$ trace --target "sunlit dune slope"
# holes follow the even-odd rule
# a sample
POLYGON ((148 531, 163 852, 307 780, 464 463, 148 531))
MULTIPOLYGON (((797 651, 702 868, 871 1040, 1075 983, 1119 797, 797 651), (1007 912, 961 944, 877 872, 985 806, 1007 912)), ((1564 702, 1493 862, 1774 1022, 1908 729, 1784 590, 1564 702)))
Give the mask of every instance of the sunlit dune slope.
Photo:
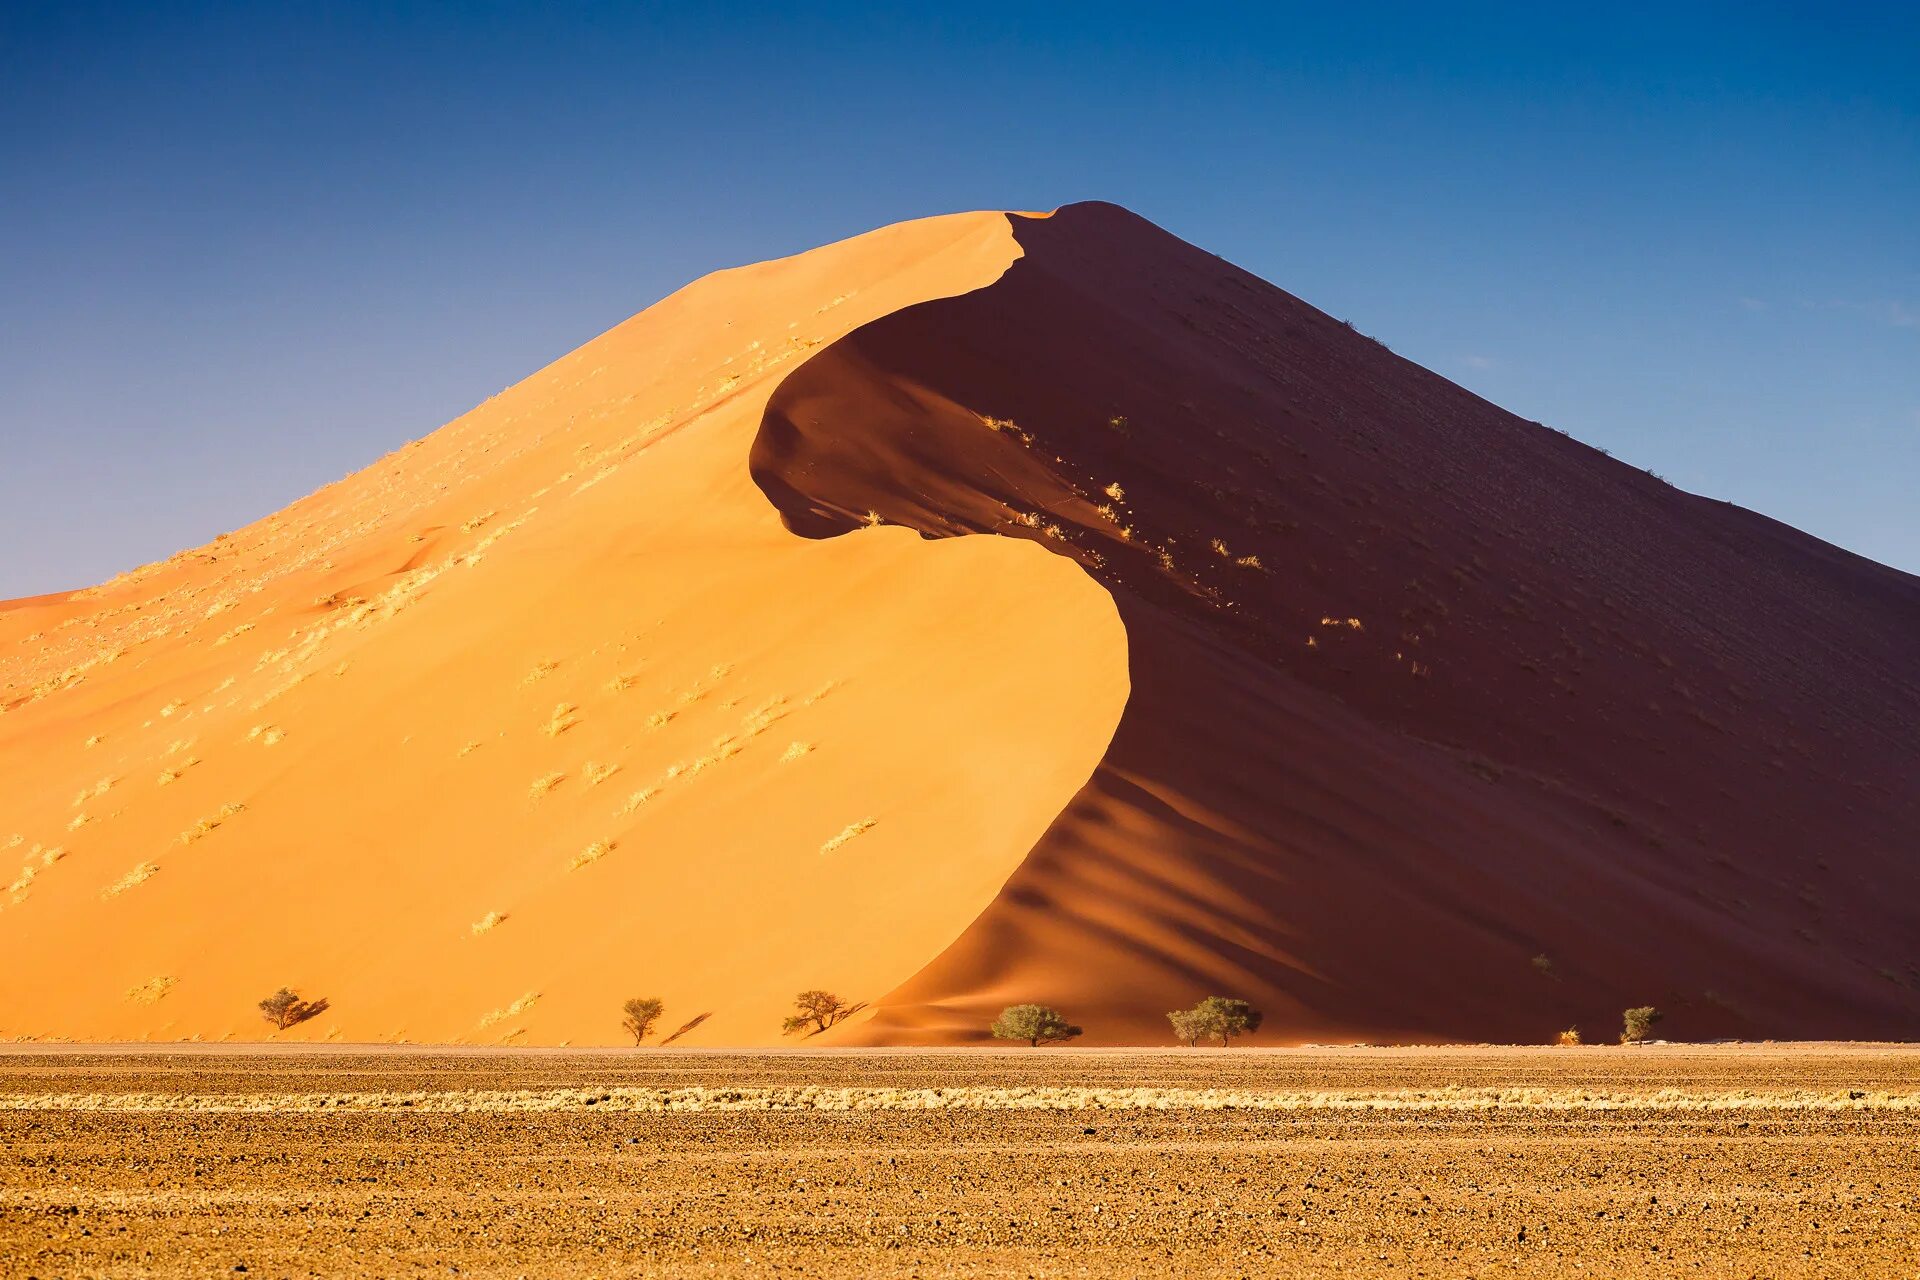
POLYGON ((908 223, 798 257, 706 277, 419 442, 259 523, 90 591, 17 603, 0 622, 0 1034, 92 1038, 267 1037, 254 1002, 284 984, 332 1006, 286 1039, 614 1043, 625 997, 662 996, 666 1035, 700 1018, 681 1043, 773 1042, 794 990, 818 985, 857 1000, 897 987, 968 927, 1097 765, 1127 695, 1126 642, 1110 595, 1072 563, 1022 541, 983 538, 930 544, 897 527, 823 543, 793 537, 749 479, 747 456, 769 395, 784 375, 851 328, 901 306, 990 283, 1019 252, 997 212, 908 223))
POLYGON ((1164 1011, 1217 991, 1255 998, 1281 1038, 1544 1038, 1572 1023, 1607 1037, 1625 1004, 1660 1004, 1675 1035, 1915 1036, 1920 1012, 1920 582, 1732 506, 1703 499, 1478 399, 1296 299, 1110 205, 1084 205, 1013 224, 1024 255, 990 288, 890 314, 824 351, 780 387, 754 450, 755 477, 798 533, 830 539, 877 515, 934 537, 983 532, 1029 540, 1079 564, 1114 593, 1131 645, 1132 699, 1102 765, 978 922, 852 1034, 879 1042, 965 1038, 1009 1000, 1056 1002, 1101 1041, 1165 1038, 1164 1011))

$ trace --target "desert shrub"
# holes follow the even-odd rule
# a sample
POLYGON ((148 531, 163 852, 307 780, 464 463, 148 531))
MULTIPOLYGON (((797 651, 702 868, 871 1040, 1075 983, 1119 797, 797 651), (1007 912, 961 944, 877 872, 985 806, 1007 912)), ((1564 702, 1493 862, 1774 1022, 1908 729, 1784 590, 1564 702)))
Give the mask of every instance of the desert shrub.
POLYGON ((278 1030, 284 1030, 319 1015, 329 1009, 329 1001, 323 998, 312 1002, 302 1000, 293 990, 283 987, 267 998, 259 1002, 258 1007, 265 1018, 278 1030))
POLYGON ((1651 1005, 1626 1009, 1623 1014, 1623 1030, 1620 1038, 1622 1043, 1635 1043, 1645 1041, 1649 1037, 1652 1026, 1662 1020, 1664 1015, 1656 1008, 1651 1005))
POLYGON ((786 1018, 783 1023, 783 1034, 804 1033, 808 1035, 819 1034, 857 1011, 862 1006, 848 1003, 831 993, 821 990, 809 990, 798 993, 794 1002, 797 1014, 786 1018))
POLYGON ((1006 1007, 990 1027, 991 1034, 998 1039, 1027 1041, 1031 1046, 1064 1041, 1082 1034, 1082 1029, 1069 1023, 1063 1014, 1050 1007, 1034 1004, 1023 1004, 1006 1007))
POLYGON ((664 1002, 657 997, 649 998, 634 997, 624 1001, 622 1028, 633 1037, 636 1045, 640 1044, 651 1031, 664 1009, 664 1002))
POLYGON ((1577 1046, 1583 1043, 1580 1031, 1577 1026, 1568 1028, 1558 1033, 1557 1044, 1561 1046, 1577 1046))

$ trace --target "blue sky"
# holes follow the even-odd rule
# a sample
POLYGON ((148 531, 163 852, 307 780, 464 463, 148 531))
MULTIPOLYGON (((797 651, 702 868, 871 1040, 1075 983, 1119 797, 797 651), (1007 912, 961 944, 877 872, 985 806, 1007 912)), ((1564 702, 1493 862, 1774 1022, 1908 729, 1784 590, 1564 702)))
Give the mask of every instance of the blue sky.
POLYGON ((982 207, 1044 208, 1085 197, 1115 200, 1380 337, 1397 351, 1526 416, 1552 423, 1695 491, 1734 500, 1910 572, 1920 560, 1920 6, 1486 7, 975 5, 936 17, 903 7, 597 6, 94 6, 10 1, 0 17, 0 596, 77 587, 245 523, 429 430, 696 276, 923 214, 982 207))

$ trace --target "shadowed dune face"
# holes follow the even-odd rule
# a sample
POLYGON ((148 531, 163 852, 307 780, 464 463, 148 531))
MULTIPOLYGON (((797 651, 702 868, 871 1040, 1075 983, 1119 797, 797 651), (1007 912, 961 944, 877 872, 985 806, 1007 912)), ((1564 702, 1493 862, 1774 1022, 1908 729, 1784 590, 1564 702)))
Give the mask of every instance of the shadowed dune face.
POLYGON ((1690 1035, 1910 1035, 1920 1028, 1920 861, 1920 583, 1737 508, 1698 498, 1472 396, 1288 295, 1107 205, 1012 221, 1024 255, 990 288, 901 310, 852 332, 781 384, 752 450, 753 477, 797 533, 828 539, 878 518, 935 537, 987 532, 1029 540, 1081 565, 1112 592, 1128 632, 1133 695, 1101 767, 975 924, 848 1038, 939 1041, 976 1035, 994 1009, 1017 999, 1060 1003, 1100 1041, 1164 1037, 1160 1012, 1224 990, 1262 1001, 1281 1037, 1538 1039, 1571 1022, 1610 1036, 1624 1004, 1660 1003, 1690 1035))
POLYGON ((971 924, 1098 763, 1127 698, 1126 640, 1110 596, 1074 565, 1022 541, 983 538, 934 544, 886 527, 825 544, 792 537, 748 479, 747 452, 779 379, 850 329, 904 305, 990 283, 1020 251, 999 213, 909 223, 783 261, 708 276, 428 437, 262 522, 88 592, 16 603, 0 620, 0 1036, 267 1038, 254 1003, 284 984, 332 1006, 279 1038, 617 1044, 622 1001, 637 994, 666 1000, 659 1032, 687 1045, 775 1043, 795 990, 819 986, 867 1001, 906 980, 971 924))

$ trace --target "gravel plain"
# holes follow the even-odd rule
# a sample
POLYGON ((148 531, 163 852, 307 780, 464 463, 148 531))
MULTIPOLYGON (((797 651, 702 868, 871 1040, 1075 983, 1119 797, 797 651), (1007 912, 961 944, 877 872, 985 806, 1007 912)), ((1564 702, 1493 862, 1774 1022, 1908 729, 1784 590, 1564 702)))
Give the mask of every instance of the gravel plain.
POLYGON ((759 1052, 81 1047, 0 1047, 0 1267, 7 1276, 402 1275, 565 1276, 1587 1275, 1916 1276, 1920 1261, 1920 1046, 1759 1045, 1533 1048, 759 1052))

